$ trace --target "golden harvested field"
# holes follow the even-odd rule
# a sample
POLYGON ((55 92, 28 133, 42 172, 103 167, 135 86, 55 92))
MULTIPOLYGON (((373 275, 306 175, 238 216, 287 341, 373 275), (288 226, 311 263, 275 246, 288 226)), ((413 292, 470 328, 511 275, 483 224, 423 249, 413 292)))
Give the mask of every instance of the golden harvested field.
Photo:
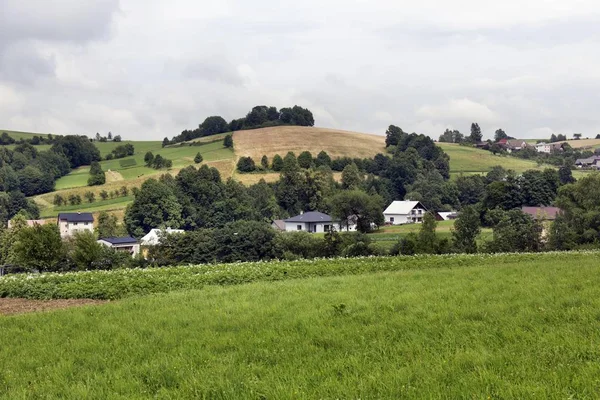
POLYGON ((565 142, 561 142, 563 143, 567 143, 573 148, 588 148, 592 149, 595 148, 600 147, 600 139, 583 139, 579 140, 569 140, 565 142))
POLYGON ((263 155, 267 155, 271 159, 276 153, 283 157, 290 151, 298 155, 303 151, 309 150, 315 157, 322 150, 326 151, 332 158, 345 156, 365 158, 374 156, 378 153, 385 153, 385 137, 383 136, 331 129, 311 127, 284 126, 234 132, 234 146, 236 157, 250 156, 258 163, 263 155))

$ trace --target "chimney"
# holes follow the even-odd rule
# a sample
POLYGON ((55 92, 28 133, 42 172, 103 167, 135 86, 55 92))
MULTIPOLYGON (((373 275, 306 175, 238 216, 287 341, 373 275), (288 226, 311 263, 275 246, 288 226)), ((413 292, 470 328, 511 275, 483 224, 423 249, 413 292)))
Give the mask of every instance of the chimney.
POLYGON ((303 215, 304 213, 304 211, 300 211, 300 215, 303 215))

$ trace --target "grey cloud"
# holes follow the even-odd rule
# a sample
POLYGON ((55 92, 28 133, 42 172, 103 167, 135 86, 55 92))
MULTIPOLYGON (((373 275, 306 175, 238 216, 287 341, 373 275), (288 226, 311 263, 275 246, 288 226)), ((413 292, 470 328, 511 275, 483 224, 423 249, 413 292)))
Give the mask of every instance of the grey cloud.
POLYGON ((38 78, 55 76, 55 71, 56 63, 54 57, 45 57, 39 54, 33 46, 26 44, 15 45, 10 46, 0 53, 0 80, 11 81, 26 85, 33 84, 38 78))
POLYGON ((240 86, 244 84, 244 80, 235 67, 224 61, 219 62, 205 61, 191 63, 185 67, 182 74, 184 78, 205 80, 211 82, 217 82, 236 86, 240 86))

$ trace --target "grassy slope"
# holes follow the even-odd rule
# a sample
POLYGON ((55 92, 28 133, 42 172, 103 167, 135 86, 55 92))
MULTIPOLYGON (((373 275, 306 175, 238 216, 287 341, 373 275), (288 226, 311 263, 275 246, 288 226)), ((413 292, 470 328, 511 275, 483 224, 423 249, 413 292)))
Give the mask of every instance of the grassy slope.
POLYGON ((452 173, 476 173, 487 172, 494 166, 500 165, 507 169, 511 169, 517 172, 522 172, 529 169, 537 169, 539 168, 536 162, 527 160, 523 160, 515 157, 494 155, 491 152, 467 146, 462 146, 454 144, 437 143, 450 157, 450 169, 452 173))
POLYGON ((9 399, 38 397, 59 398, 434 398, 595 398, 599 390, 600 299, 597 295, 600 275, 597 259, 578 255, 555 262, 542 255, 540 259, 495 265, 493 260, 484 260, 480 266, 431 269, 265 283, 228 287, 207 287, 203 290, 133 298, 108 305, 12 317, 0 317, 0 330, 8 341, 0 354, 0 397, 9 399))

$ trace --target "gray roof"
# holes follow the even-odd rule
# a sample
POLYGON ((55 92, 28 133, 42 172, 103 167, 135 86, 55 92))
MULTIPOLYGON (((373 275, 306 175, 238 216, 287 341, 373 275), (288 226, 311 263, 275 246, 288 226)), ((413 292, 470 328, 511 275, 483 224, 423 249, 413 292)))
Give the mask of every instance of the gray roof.
POLYGON ((93 215, 90 213, 60 213, 58 217, 59 220, 65 220, 68 222, 93 222, 94 220, 93 215))
POLYGON ((328 222, 332 222, 332 218, 328 215, 320 212, 312 211, 311 212, 307 212, 285 220, 285 222, 294 222, 309 223, 328 222))
POLYGON ((285 231, 285 221, 283 220, 274 220, 272 223, 272 225, 273 227, 283 231, 285 231))
POLYGON ((600 156, 593 156, 588 158, 582 159, 577 159, 575 163, 576 164, 593 164, 595 161, 600 160, 600 156))
POLYGON ((137 240, 135 238, 131 237, 112 237, 110 238, 104 238, 98 239, 109 243, 110 243, 114 245, 123 244, 137 244, 137 240))

